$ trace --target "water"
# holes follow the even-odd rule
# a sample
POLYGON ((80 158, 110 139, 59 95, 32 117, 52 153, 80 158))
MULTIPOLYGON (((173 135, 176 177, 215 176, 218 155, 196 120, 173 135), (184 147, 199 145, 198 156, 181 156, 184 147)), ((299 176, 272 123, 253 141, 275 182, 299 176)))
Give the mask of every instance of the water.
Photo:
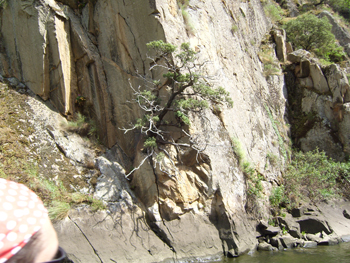
POLYGON ((350 242, 346 243, 342 243, 338 245, 330 246, 319 246, 316 248, 309 248, 305 249, 301 248, 291 249, 283 251, 273 252, 261 252, 257 251, 252 254, 254 255, 244 255, 237 258, 227 259, 220 262, 231 263, 346 263, 350 263, 350 242))

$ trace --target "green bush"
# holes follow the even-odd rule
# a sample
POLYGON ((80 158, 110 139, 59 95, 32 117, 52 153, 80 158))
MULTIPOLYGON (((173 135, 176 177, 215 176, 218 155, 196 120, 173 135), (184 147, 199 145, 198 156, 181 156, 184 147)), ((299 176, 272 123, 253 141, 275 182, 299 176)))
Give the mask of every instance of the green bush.
POLYGON ((232 34, 235 34, 238 30, 238 26, 236 25, 232 25, 231 30, 232 34))
POLYGON ((293 160, 286 170, 284 179, 285 193, 289 200, 290 207, 298 205, 299 201, 305 199, 309 199, 312 201, 317 201, 339 196, 343 196, 347 197, 349 195, 350 181, 350 162, 337 162, 327 157, 325 153, 316 149, 316 150, 304 153, 302 152, 294 152, 293 160))
POLYGON ((243 167, 245 162, 246 162, 246 157, 245 152, 239 139, 237 138, 232 137, 231 140, 232 144, 232 148, 235 153, 237 156, 239 164, 243 167))
POLYGON ((283 12, 280 6, 279 6, 275 4, 269 4, 264 7, 265 14, 274 22, 280 21, 282 18, 283 12))
POLYGON ((248 196, 261 197, 261 194, 263 190, 263 187, 262 182, 264 179, 262 176, 255 171, 251 170, 253 169, 251 168, 248 181, 248 187, 247 192, 248 196))
POLYGON ((327 1, 329 5, 330 6, 331 6, 333 10, 339 12, 342 16, 343 14, 344 18, 349 19, 350 9, 350 1, 348 0, 329 0, 327 1))
POLYGON ((273 188, 270 196, 269 199, 271 206, 275 208, 279 208, 282 204, 286 202, 285 190, 284 185, 282 185, 273 188))
POLYGON ((312 14, 305 14, 287 22, 284 27, 286 31, 287 35, 287 40, 291 42, 294 46, 297 49, 301 48, 309 51, 315 53, 319 57, 329 61, 335 62, 339 62, 343 60, 345 55, 342 48, 338 45, 337 45, 335 37, 331 31, 332 26, 326 17, 319 18, 312 14))

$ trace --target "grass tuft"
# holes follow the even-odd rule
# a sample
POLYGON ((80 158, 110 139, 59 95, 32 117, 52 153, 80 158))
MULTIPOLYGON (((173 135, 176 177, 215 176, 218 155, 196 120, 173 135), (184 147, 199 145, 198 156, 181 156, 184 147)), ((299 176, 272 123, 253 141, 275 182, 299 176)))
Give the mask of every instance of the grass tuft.
POLYGON ((50 219, 54 221, 58 220, 62 220, 66 218, 68 215, 70 208, 71 208, 69 203, 58 201, 53 201, 51 206, 50 206, 48 210, 50 219))

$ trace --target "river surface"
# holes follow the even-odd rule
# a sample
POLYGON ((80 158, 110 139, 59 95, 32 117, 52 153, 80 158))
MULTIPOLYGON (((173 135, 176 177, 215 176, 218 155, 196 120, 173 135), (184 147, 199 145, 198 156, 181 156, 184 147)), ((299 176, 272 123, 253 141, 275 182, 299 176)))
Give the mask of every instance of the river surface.
POLYGON ((319 246, 316 248, 302 248, 290 249, 282 251, 274 252, 261 252, 257 251, 250 255, 243 255, 237 258, 227 259, 220 261, 216 261, 214 262, 237 263, 346 263, 350 263, 350 242, 346 243, 342 243, 338 245, 330 246, 319 246))

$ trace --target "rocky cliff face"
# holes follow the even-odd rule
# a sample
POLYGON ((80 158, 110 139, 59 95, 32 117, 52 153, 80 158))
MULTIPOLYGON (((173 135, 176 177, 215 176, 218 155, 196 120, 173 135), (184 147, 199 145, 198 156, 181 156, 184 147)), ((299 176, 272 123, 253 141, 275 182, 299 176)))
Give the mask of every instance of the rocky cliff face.
POLYGON ((350 92, 348 80, 345 71, 335 64, 327 66, 322 66, 314 59, 310 58, 310 53, 302 49, 289 54, 288 58, 292 63, 288 68, 286 72, 287 76, 286 81, 290 96, 290 116, 292 135, 295 144, 301 148, 305 152, 317 149, 326 152, 328 156, 335 160, 341 161, 349 155, 349 140, 348 136, 349 126, 349 115, 348 110, 349 106, 350 92))
MULTIPOLYGON (((258 56, 260 44, 269 33, 271 26, 265 15, 260 1, 254 0, 243 2, 234 0, 208 1, 192 0, 187 7, 180 8, 179 1, 171 0, 128 1, 118 0, 79 1, 27 0, 19 1, 9 0, 7 6, 1 10, 1 74, 6 77, 14 76, 44 100, 49 100, 61 114, 69 118, 79 111, 98 123, 100 140, 110 149, 102 159, 95 159, 102 174, 97 180, 94 194, 109 204, 108 211, 92 214, 82 208, 72 212, 69 218, 57 224, 62 244, 75 262, 106 262, 110 259, 127 262, 138 262, 141 256, 144 262, 160 261, 169 258, 192 258, 220 254, 235 256, 254 248, 256 219, 267 218, 266 195, 274 182, 279 180, 280 169, 278 164, 284 163, 288 156, 285 145, 288 141, 286 121, 286 93, 283 75, 265 77, 263 65, 258 56), (143 84, 137 74, 149 76, 146 43, 158 38, 177 45, 187 41, 198 52, 200 62, 210 61, 204 71, 216 85, 224 87, 231 94, 234 104, 233 109, 207 110, 200 116, 193 114, 190 134, 204 149, 198 161, 195 151, 179 151, 174 147, 167 148, 169 155, 161 161, 166 173, 156 169, 146 162, 133 176, 130 189, 122 166, 127 170, 131 162, 136 167, 144 157, 139 150, 140 135, 135 133, 126 135, 120 130, 140 115, 138 108, 129 102, 133 96, 130 84, 136 87, 143 84), (248 183, 253 178, 247 178, 240 167, 238 157, 232 149, 232 138, 239 140, 247 159, 261 176, 263 185, 262 198, 253 202, 248 194, 248 183), (268 156, 277 156, 277 165, 271 165, 268 156), (84 103, 76 103, 79 96, 84 98, 84 103)), ((178 135, 177 140, 185 140, 178 135)))

